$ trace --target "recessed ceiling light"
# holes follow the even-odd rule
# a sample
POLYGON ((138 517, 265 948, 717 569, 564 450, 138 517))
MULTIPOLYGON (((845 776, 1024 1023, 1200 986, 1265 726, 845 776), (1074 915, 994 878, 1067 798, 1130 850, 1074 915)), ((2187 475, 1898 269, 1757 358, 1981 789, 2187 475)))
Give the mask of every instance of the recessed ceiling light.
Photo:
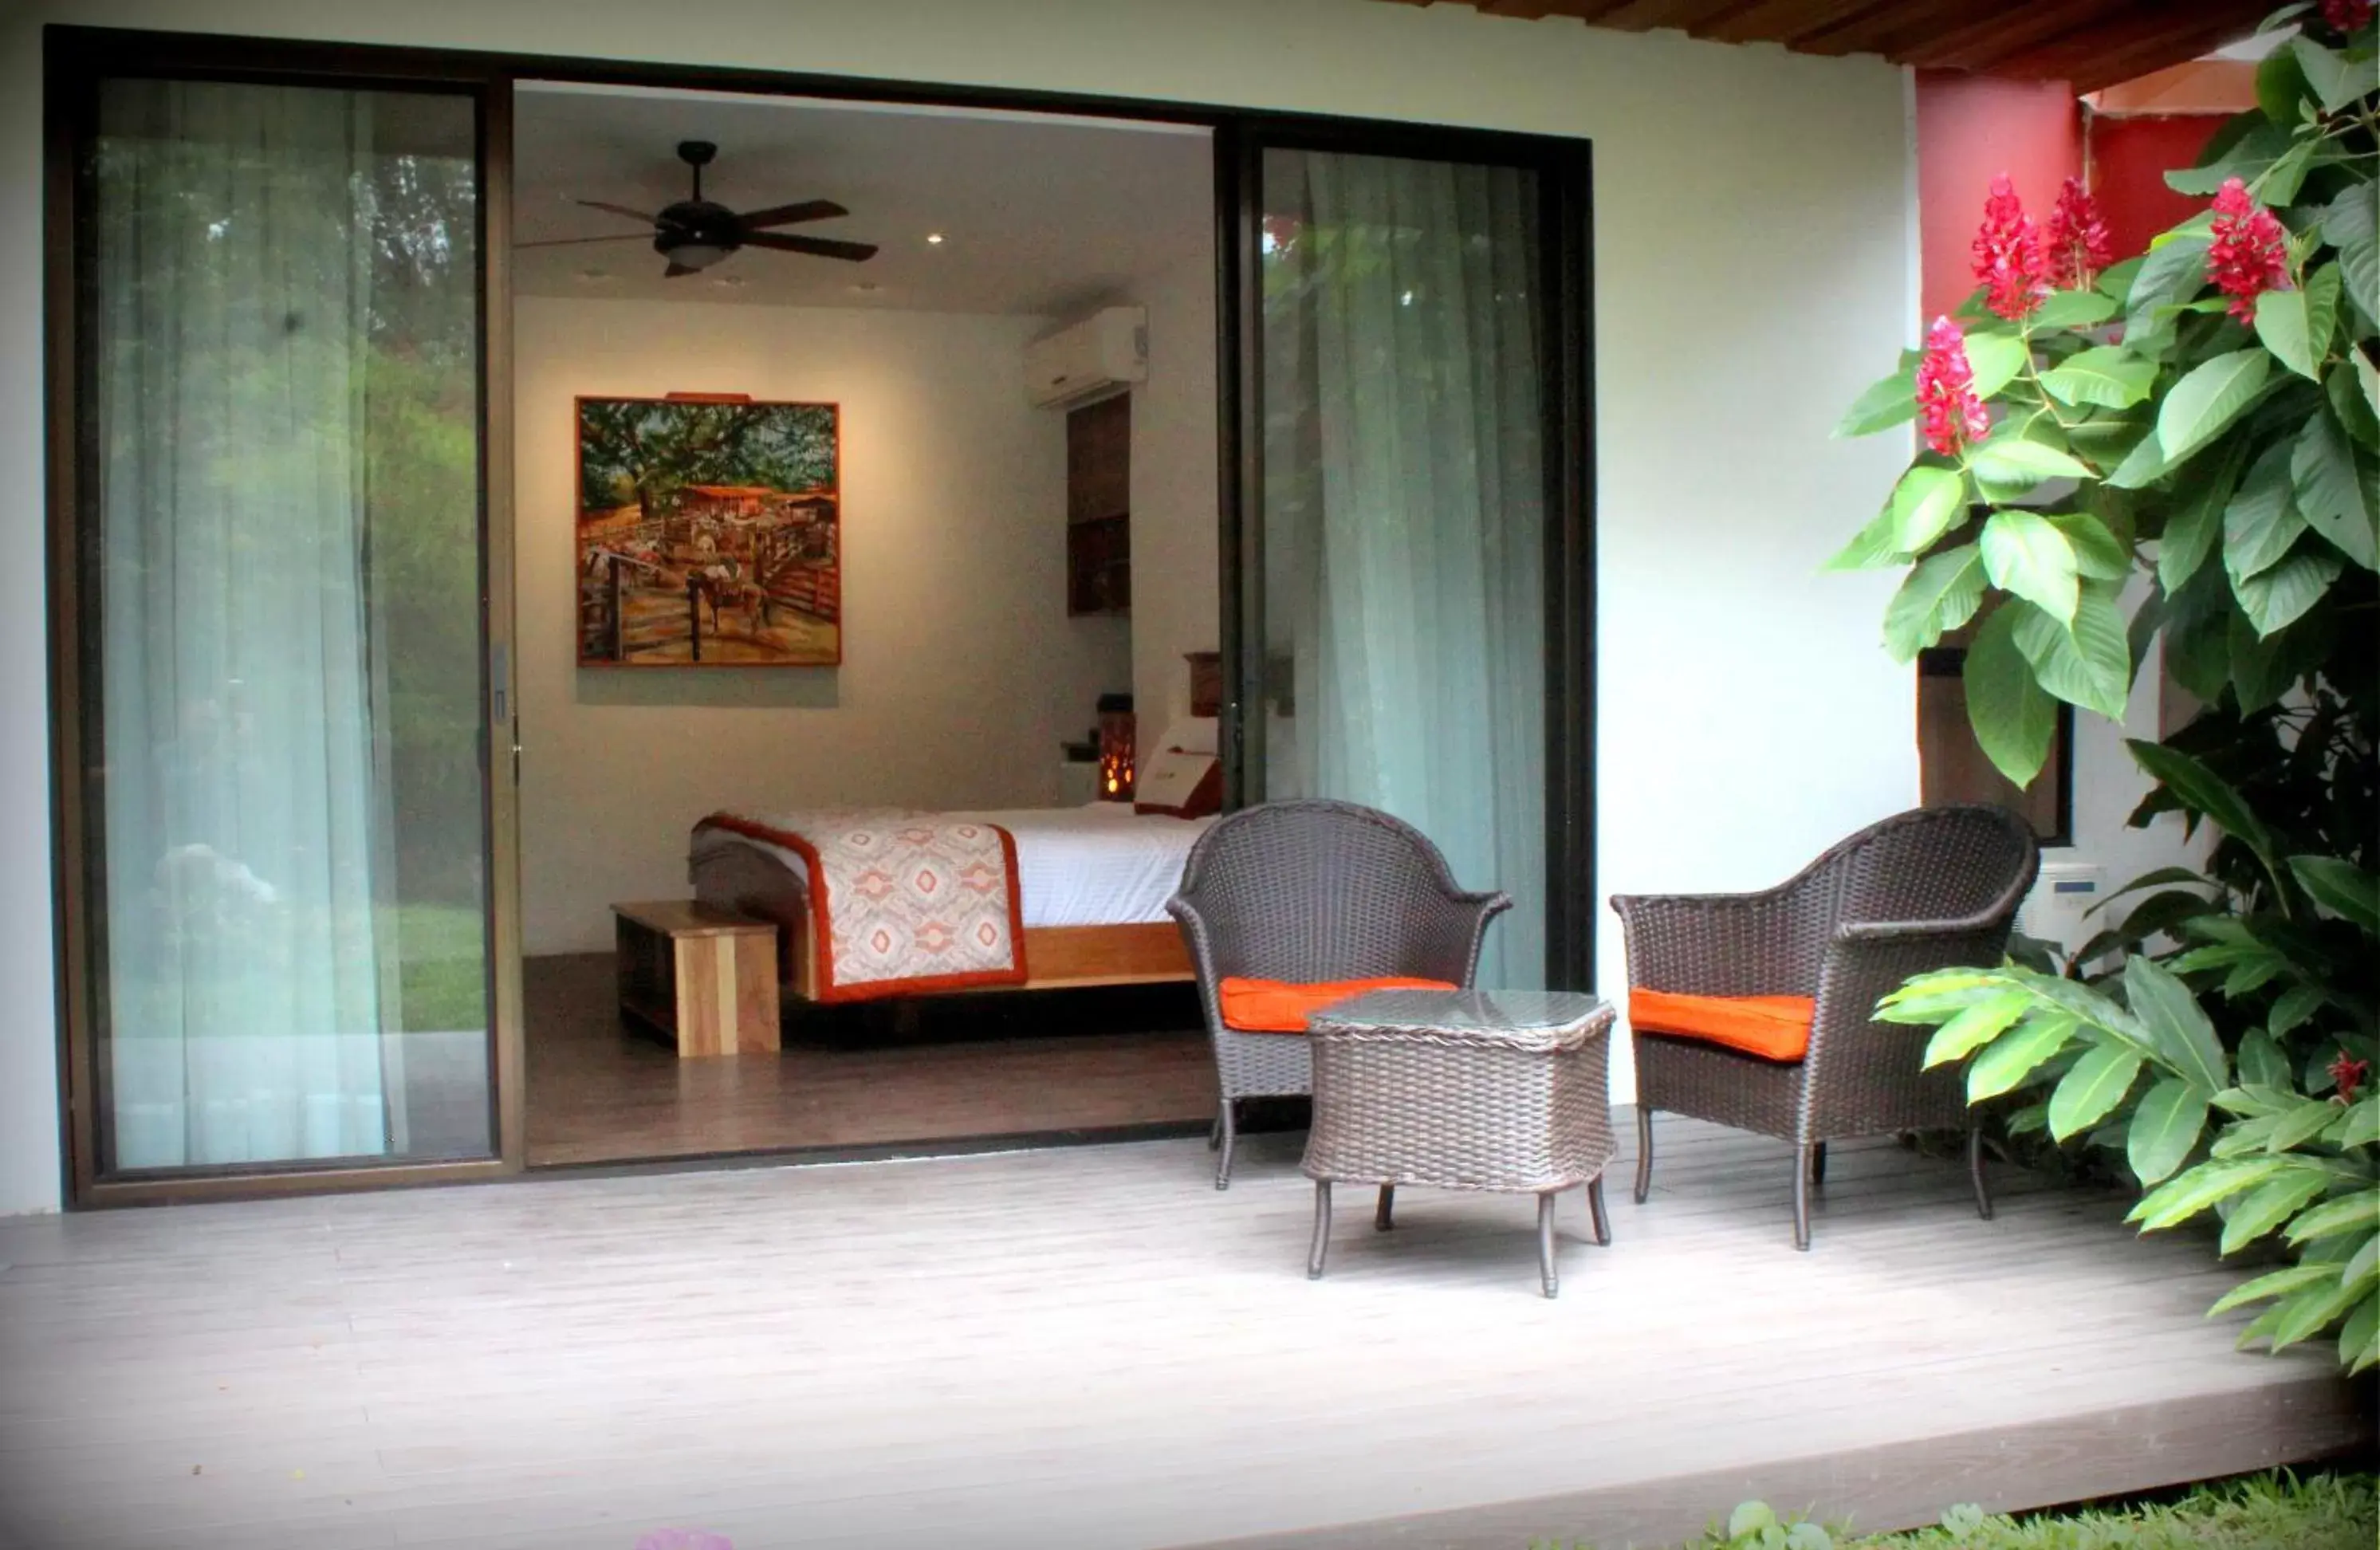
POLYGON ((588 267, 577 272, 577 278, 585 282, 595 282, 609 279, 609 272, 599 267, 588 267))
POLYGON ((851 289, 855 292, 860 294, 873 294, 881 289, 878 284, 870 282, 860 282, 852 285, 851 289))
POLYGON ((715 286, 731 288, 743 286, 746 283, 745 278, 738 275, 730 274, 714 277, 711 282, 715 286))
POLYGON ((946 239, 944 234, 938 232, 927 234, 926 240, 929 245, 942 245, 946 239))

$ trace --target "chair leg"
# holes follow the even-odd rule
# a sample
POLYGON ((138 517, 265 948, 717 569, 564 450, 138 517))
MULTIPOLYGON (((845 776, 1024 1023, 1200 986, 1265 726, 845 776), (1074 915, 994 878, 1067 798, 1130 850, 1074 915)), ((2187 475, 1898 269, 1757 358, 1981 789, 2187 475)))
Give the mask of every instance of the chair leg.
POLYGON ((1548 1192, 1538 1195, 1538 1243, 1543 1296, 1550 1299, 1559 1296, 1559 1279, 1556 1267, 1555 1193, 1548 1192))
POLYGON ((1806 1144, 1798 1149, 1793 1197, 1794 1210, 1794 1245, 1797 1251, 1806 1252, 1810 1245, 1810 1192, 1812 1167, 1811 1146, 1806 1144))
POLYGON ((1638 1155, 1633 1191, 1634 1202, 1644 1204, 1648 1196, 1653 1154, 1653 1132, 1650 1108, 1641 1104, 1636 1108, 1636 1124, 1638 1139, 1638 1155))
POLYGON ((1814 1144, 1811 1149, 1811 1178, 1814 1185, 1824 1186, 1828 1159, 1828 1146, 1826 1142, 1821 1141, 1814 1144))
POLYGON ((1984 1135, 1980 1127, 1971 1127, 1968 1132, 1967 1144, 1969 1171, 1979 1216, 1986 1221, 1993 1219, 1994 1208, 1986 1181, 1984 1165, 1984 1135))
POLYGON ((1395 1188, 1393 1184, 1385 1183, 1379 1186, 1374 1225, 1377 1231, 1390 1231, 1393 1226, 1393 1203, 1395 1188))
POLYGON ((1220 1108, 1217 1117, 1210 1124, 1207 1144, 1210 1152, 1219 1150, 1222 1133, 1222 1120, 1220 1108))
POLYGON ((1602 1176, 1599 1174, 1588 1182, 1587 1195, 1594 1229, 1595 1240, 1598 1246, 1609 1246, 1611 1241, 1609 1219, 1604 1199, 1602 1176))
POLYGON ((1328 1180, 1316 1180, 1313 1235, 1309 1256, 1308 1279, 1319 1279, 1324 1272, 1331 1215, 1331 1182, 1328 1180))
POLYGON ((1220 1192, 1229 1188, 1235 1142, 1235 1100, 1223 1098, 1218 1117, 1220 1134, 1219 1157, 1214 1187, 1220 1192))

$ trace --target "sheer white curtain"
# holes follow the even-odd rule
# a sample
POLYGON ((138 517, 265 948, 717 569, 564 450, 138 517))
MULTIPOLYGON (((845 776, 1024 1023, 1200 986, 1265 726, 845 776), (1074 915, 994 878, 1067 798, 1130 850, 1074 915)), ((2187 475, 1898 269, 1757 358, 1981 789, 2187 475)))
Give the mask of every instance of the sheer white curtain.
POLYGON ((1524 988, 1544 982, 1544 472, 1535 274, 1536 192, 1532 174, 1515 168, 1274 150, 1265 158, 1265 345, 1268 700, 1266 795, 1331 795, 1377 806, 1413 822, 1440 846, 1464 884, 1510 890, 1517 907, 1490 931, 1480 983, 1524 988))
POLYGON ((382 1034, 397 1026, 391 897, 393 822, 367 602, 362 402, 371 258, 360 214, 370 111, 356 92, 214 84, 117 80, 103 88, 96 173, 101 657, 108 1074, 115 1168, 140 1169, 381 1155, 390 1145, 382 1034))

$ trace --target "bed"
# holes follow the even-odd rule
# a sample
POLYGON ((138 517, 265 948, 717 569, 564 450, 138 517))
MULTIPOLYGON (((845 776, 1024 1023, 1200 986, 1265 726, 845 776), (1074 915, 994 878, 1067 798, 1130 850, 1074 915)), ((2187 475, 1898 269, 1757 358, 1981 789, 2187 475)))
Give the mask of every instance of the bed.
MULTIPOLYGON (((715 814, 696 826, 689 846, 689 869, 698 900, 776 924, 783 995, 805 1001, 850 1000, 977 989, 1029 989, 1184 981, 1194 976, 1177 927, 1164 912, 1190 848, 1211 819, 1135 812, 1130 803, 1097 802, 1079 807, 951 814, 877 814, 868 832, 879 835, 905 822, 922 832, 965 835, 983 846, 984 866, 992 870, 1008 860, 1003 918, 1016 926, 1012 969, 997 974, 908 975, 857 987, 837 983, 820 945, 836 938, 813 911, 813 878, 821 875, 815 827, 798 832, 763 819, 715 814)), ((974 865, 961 858, 950 871, 974 865)))

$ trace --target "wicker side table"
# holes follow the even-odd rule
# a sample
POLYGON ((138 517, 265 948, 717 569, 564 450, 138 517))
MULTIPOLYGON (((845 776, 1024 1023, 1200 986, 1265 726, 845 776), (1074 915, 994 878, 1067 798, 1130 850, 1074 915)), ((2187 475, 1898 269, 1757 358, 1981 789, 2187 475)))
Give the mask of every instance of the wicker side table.
POLYGON ((1600 1178, 1614 1151, 1607 1088, 1608 1038, 1614 1010, 1595 997, 1567 992, 1390 990, 1358 996, 1314 1014, 1308 1034, 1313 1061, 1313 1119, 1302 1169, 1316 1181, 1316 1214, 1308 1276, 1320 1278, 1327 1252, 1333 1181, 1378 1184, 1377 1229, 1391 1228, 1394 1188, 1401 1184, 1530 1193, 1538 1197, 1539 1260, 1544 1295, 1558 1295, 1553 1209, 1558 1193, 1585 1183, 1598 1245, 1610 1241, 1600 1178))

